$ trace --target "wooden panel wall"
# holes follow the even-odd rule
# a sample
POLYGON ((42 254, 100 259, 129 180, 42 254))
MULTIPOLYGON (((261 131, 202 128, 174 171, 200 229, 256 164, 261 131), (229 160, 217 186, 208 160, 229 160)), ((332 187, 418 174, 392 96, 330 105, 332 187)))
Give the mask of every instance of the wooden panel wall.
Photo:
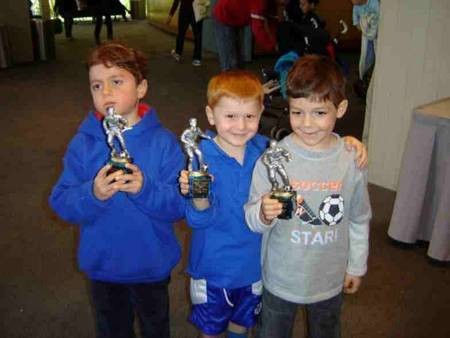
POLYGON ((387 188, 396 190, 400 165, 410 123, 413 108, 437 99, 450 96, 450 0, 382 0, 376 66, 375 70, 373 103, 370 115, 369 153, 370 161, 369 178, 370 182, 387 188))

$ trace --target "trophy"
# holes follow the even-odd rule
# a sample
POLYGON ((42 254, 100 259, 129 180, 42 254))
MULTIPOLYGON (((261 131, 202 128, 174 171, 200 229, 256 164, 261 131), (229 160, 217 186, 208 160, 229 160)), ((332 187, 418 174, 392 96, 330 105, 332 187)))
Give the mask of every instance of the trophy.
POLYGON ((209 196, 211 177, 208 172, 207 165, 204 163, 202 154, 198 146, 198 138, 212 139, 208 135, 204 134, 198 126, 196 118, 189 118, 189 128, 184 130, 181 136, 181 140, 184 149, 188 157, 188 170, 189 188, 190 197, 195 198, 206 198, 209 196), (197 156, 198 170, 193 170, 194 156, 197 156))
POLYGON ((107 113, 103 120, 103 127, 107 136, 107 142, 110 149, 111 149, 109 163, 111 167, 106 174, 108 175, 116 171, 121 170, 127 174, 133 173, 130 169, 126 168, 126 163, 132 163, 132 159, 129 154, 126 148, 123 136, 124 131, 131 129, 128 125, 128 121, 120 115, 115 113, 114 107, 107 107, 107 113), (120 148, 116 149, 117 140, 120 148))
POLYGON ((292 190, 292 188, 289 183, 289 179, 281 160, 291 161, 291 156, 289 152, 283 148, 279 146, 276 140, 271 140, 269 147, 264 153, 262 157, 262 162, 267 166, 269 179, 272 186, 270 198, 277 199, 282 205, 283 209, 282 213, 277 217, 280 219, 291 219, 292 215, 296 208, 296 198, 297 200, 296 192, 292 190), (279 183, 276 176, 277 174, 281 177, 282 183, 279 183))

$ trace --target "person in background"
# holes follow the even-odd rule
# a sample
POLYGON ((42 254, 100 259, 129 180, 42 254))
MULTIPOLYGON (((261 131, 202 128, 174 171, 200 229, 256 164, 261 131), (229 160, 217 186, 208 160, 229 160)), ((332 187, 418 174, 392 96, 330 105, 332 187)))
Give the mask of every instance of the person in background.
POLYGON ((361 32, 361 49, 359 65, 359 78, 362 80, 367 71, 375 64, 375 51, 376 47, 379 13, 380 10, 379 5, 379 0, 351 0, 353 7, 353 25, 357 27, 361 32))
POLYGON ((66 39, 73 40, 72 29, 74 20, 74 16, 77 11, 77 5, 75 0, 55 0, 54 11, 56 15, 61 15, 64 19, 64 27, 66 39))
POLYGON ((192 65, 195 66, 201 66, 202 54, 202 38, 203 20, 196 21, 193 9, 193 0, 173 0, 173 2, 167 19, 165 23, 169 25, 178 7, 180 7, 178 17, 178 32, 176 40, 176 47, 171 52, 172 57, 178 62, 181 61, 186 33, 189 26, 191 26, 194 39, 194 47, 192 65))
POLYGON ((125 5, 124 6, 120 0, 113 0, 112 3, 112 12, 115 13, 119 13, 122 17, 125 22, 128 22, 127 13, 131 15, 131 13, 125 5))
POLYGON ((373 73, 375 65, 376 44, 377 40, 379 15, 380 11, 380 7, 379 0, 351 0, 353 5, 353 23, 361 32, 361 48, 359 64, 359 78, 353 84, 354 91, 360 98, 365 100, 366 105, 362 140, 366 145, 368 143, 373 94, 373 73))
POLYGON ((239 0, 218 0, 213 8, 212 15, 214 26, 217 48, 219 56, 220 68, 224 71, 241 67, 241 51, 243 47, 240 45, 239 36, 245 26, 250 25, 253 37, 260 48, 265 51, 272 51, 276 49, 276 36, 275 31, 269 24, 267 16, 267 6, 265 0, 249 0, 245 1, 239 0))
POLYGON ((287 12, 286 19, 280 23, 277 32, 279 48, 280 55, 293 51, 297 53, 300 56, 312 48, 311 52, 319 54, 326 54, 325 46, 329 39, 329 35, 324 31, 325 23, 315 12, 316 7, 319 3, 319 0, 308 0, 292 1, 292 0, 288 3, 296 2, 300 13, 299 15, 292 10, 292 4, 291 7, 290 12, 296 14, 292 19, 287 12), (306 45, 305 38, 307 36, 309 45, 306 45))
POLYGON ((94 36, 96 45, 102 44, 101 43, 100 35, 103 23, 103 17, 107 30, 107 39, 112 41, 113 37, 113 29, 111 17, 112 4, 112 0, 88 0, 88 6, 93 12, 95 21, 94 36))

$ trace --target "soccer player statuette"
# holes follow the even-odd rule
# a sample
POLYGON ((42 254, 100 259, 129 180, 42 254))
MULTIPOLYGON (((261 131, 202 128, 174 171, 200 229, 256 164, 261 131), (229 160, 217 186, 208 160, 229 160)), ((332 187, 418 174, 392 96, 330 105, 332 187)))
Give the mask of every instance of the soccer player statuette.
POLYGON ((103 127, 107 136, 107 142, 110 149, 111 149, 109 163, 112 167, 108 171, 108 175, 118 170, 122 170, 125 173, 131 173, 130 169, 126 168, 126 163, 132 163, 132 159, 125 145, 123 134, 123 132, 129 129, 127 120, 119 114, 116 114, 114 107, 107 107, 107 113, 103 120, 103 127), (118 142, 119 150, 116 146, 118 142))
POLYGON ((267 166, 269 179, 272 186, 271 193, 271 198, 276 199, 281 203, 282 203, 283 209, 282 213, 277 217, 280 219, 290 219, 296 207, 296 193, 291 186, 285 169, 282 163, 283 159, 288 162, 291 161, 291 156, 289 152, 283 148, 279 146, 276 140, 271 140, 268 148, 264 153, 262 157, 262 162, 267 166), (280 176, 282 183, 280 184, 277 179, 277 174, 280 176))
POLYGON ((204 134, 198 126, 196 118, 189 118, 189 128, 184 130, 181 136, 181 140, 185 151, 188 157, 188 164, 190 195, 193 198, 206 198, 209 196, 211 177, 208 172, 207 164, 204 162, 202 153, 198 146, 198 138, 212 139, 208 135, 204 134), (195 157, 196 156, 198 164, 198 170, 193 170, 195 157))

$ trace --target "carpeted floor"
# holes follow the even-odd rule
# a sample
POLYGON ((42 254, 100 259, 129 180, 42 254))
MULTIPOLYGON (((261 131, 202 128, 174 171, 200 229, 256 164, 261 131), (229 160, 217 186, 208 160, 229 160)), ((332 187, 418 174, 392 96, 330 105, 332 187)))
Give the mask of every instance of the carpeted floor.
MULTIPOLYGON (((93 25, 77 24, 74 28, 75 41, 66 41, 62 35, 56 37, 57 60, 23 65, 0 71, 1 147, 6 160, 0 172, 1 193, 0 198, 0 337, 11 338, 94 337, 94 327, 84 276, 77 271, 76 262, 77 230, 58 219, 48 207, 47 201, 50 190, 61 170, 61 160, 67 144, 91 106, 84 60, 93 43, 93 25)), ((361 290, 355 296, 346 296, 342 317, 343 337, 377 338, 381 337, 404 338, 427 337, 440 338, 450 337, 450 273, 448 267, 431 263, 427 258, 425 244, 407 247, 395 245, 387 238, 387 229, 395 196, 394 192, 370 185, 374 217, 371 226, 371 245, 368 274, 364 279, 361 290)), ((219 70, 215 55, 206 53, 202 67, 191 67, 192 43, 187 43, 184 62, 175 64, 168 53, 174 46, 175 37, 153 28, 143 21, 114 23, 115 37, 143 50, 150 58, 150 88, 146 100, 157 109, 162 122, 177 134, 184 130, 188 117, 197 117, 202 128, 208 127, 204 115, 205 90, 208 79, 219 70)), ((196 337, 196 331, 186 320, 189 309, 187 290, 187 278, 184 272, 189 234, 183 222, 177 225, 177 234, 184 251, 183 259, 173 272, 170 289, 172 337, 196 337)), ((351 103, 350 111, 338 127, 340 132, 360 136, 363 118, 363 105, 349 92, 351 103)), ((263 57, 248 65, 249 69, 257 71, 263 66, 273 66, 274 57, 263 57)), ((304 337, 303 313, 299 310, 295 330, 295 337, 304 337)), ((348 60, 355 62, 356 56, 349 55, 348 60)), ((355 67, 351 66, 351 73, 354 77, 355 67)))

